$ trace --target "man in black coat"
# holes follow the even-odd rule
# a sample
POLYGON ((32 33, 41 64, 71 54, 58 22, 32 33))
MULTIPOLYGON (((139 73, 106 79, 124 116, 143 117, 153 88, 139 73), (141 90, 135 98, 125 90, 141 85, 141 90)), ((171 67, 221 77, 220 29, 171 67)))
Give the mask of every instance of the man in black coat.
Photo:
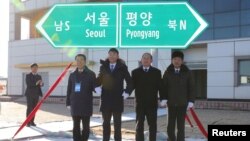
POLYGON ((123 101, 128 98, 129 94, 131 94, 132 88, 132 82, 131 77, 128 71, 128 69, 123 60, 119 59, 119 53, 117 49, 113 48, 111 48, 108 53, 109 55, 107 60, 103 61, 101 61, 100 72, 98 78, 97 77, 98 87, 95 89, 102 89, 100 90, 95 90, 97 91, 101 91, 101 102, 100 111, 102 112, 103 122, 103 141, 109 141, 110 139, 111 128, 110 125, 111 118, 113 115, 114 127, 114 137, 115 141, 121 141, 122 136, 121 135, 121 115, 124 109, 123 101), (124 81, 125 79, 127 85, 125 89, 124 88, 124 81))
POLYGON ((77 66, 77 68, 74 72, 70 74, 68 82, 66 104, 67 108, 71 110, 71 113, 73 121, 73 137, 74 141, 87 141, 89 137, 90 129, 90 117, 92 116, 93 110, 93 93, 94 89, 96 86, 96 77, 94 72, 89 69, 85 66, 86 62, 86 56, 83 54, 78 54, 75 58, 77 66), (83 129, 81 133, 80 131, 80 124, 82 121, 82 125, 83 129))
MULTIPOLYGON (((41 87, 43 86, 43 82, 41 76, 37 74, 38 69, 38 65, 35 63, 34 62, 31 66, 31 71, 30 73, 26 75, 26 83, 27 87, 25 93, 25 94, 27 101, 27 109, 26 114, 27 118, 28 116, 33 110, 36 106, 39 100, 39 96, 42 96, 42 92, 41 87)), ((28 127, 31 126, 36 126, 36 124, 34 123, 35 115, 27 125, 28 127)))
POLYGON ((164 106, 167 102, 168 110, 168 124, 167 131, 169 139, 169 141, 184 141, 185 137, 185 117, 186 111, 193 107, 194 99, 195 101, 194 85, 194 81, 191 72, 186 65, 183 64, 184 54, 180 51, 176 51, 172 53, 172 64, 168 67, 163 76, 163 87, 164 97, 162 101, 161 100, 161 105, 164 106), (176 120, 177 122, 177 139, 175 135, 175 130, 176 120))
POLYGON ((136 141, 144 141, 144 121, 146 116, 149 127, 149 141, 156 141, 157 123, 157 119, 158 97, 158 92, 160 91, 161 79, 161 71, 155 67, 151 66, 152 60, 152 55, 148 53, 144 53, 142 56, 141 63, 142 61, 142 66, 132 71, 133 88, 135 89, 136 107, 136 141))

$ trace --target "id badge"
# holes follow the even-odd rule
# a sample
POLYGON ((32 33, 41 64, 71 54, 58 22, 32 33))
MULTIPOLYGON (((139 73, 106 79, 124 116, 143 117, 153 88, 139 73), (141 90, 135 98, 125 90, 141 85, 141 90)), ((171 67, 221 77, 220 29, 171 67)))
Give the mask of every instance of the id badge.
POLYGON ((75 92, 78 93, 80 92, 81 88, 81 83, 75 83, 75 92))

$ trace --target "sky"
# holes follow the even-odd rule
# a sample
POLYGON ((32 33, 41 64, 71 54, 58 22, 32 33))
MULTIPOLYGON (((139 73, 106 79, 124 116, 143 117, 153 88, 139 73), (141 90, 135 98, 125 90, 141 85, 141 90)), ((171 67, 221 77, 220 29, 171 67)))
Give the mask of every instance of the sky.
POLYGON ((8 63, 8 49, 9 31, 9 0, 1 0, 0 5, 0 15, 1 19, 0 34, 0 77, 7 77, 8 63))

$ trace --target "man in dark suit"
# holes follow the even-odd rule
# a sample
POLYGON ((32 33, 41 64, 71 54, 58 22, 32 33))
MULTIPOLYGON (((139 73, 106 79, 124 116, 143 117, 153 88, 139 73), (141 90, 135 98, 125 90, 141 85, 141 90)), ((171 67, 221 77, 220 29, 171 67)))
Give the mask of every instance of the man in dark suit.
POLYGON ((187 66, 183 64, 184 54, 180 51, 176 51, 172 53, 172 61, 171 65, 169 65, 163 76, 163 88, 164 100, 161 101, 161 105, 164 106, 167 102, 168 110, 168 124, 167 131, 169 139, 169 141, 184 141, 185 137, 185 119, 186 111, 193 107, 194 99, 195 101, 194 84, 194 80, 190 70, 189 70, 187 66), (177 121, 177 138, 175 135, 175 127, 177 121))
POLYGON ((136 141, 144 141, 144 121, 146 116, 149 127, 149 141, 156 141, 157 123, 157 119, 158 97, 158 92, 160 91, 161 79, 161 71, 155 67, 151 66, 152 60, 152 55, 148 53, 144 53, 141 60, 142 66, 139 67, 133 70, 132 72, 133 88, 135 89, 136 107, 136 141))
POLYGON ((109 141, 110 139, 111 128, 110 125, 111 118, 113 115, 114 123, 114 137, 115 141, 121 141, 122 136, 121 133, 121 117, 124 107, 123 103, 125 98, 126 99, 127 99, 132 90, 132 82, 131 77, 128 71, 128 69, 123 60, 119 59, 119 53, 117 49, 113 48, 111 48, 108 53, 109 54, 108 59, 104 60, 106 61, 101 61, 100 72, 98 77, 97 78, 98 86, 101 86, 96 88, 96 91, 101 91, 101 102, 100 111, 102 112, 103 122, 103 141, 109 141), (125 79, 127 85, 125 89, 124 88, 124 81, 125 79))
POLYGON ((66 104, 67 108, 71 110, 71 114, 73 121, 73 137, 74 141, 87 141, 89 137, 90 129, 90 117, 92 116, 93 110, 93 93, 96 83, 96 77, 94 72, 89 69, 88 68, 85 64, 86 64, 86 56, 83 54, 78 54, 75 58, 77 66, 77 68, 74 72, 70 74, 68 82, 67 93, 67 97, 66 104), (81 133, 80 129, 80 125, 82 121, 82 125, 83 129, 81 133))
MULTIPOLYGON (((38 66, 36 63, 33 63, 31 66, 31 73, 27 74, 26 77, 26 83, 27 87, 25 93, 25 95, 27 99, 27 109, 26 116, 28 116, 30 114, 37 104, 39 99, 39 96, 43 96, 42 95, 41 87, 43 86, 43 82, 41 76, 37 74, 38 66)), ((27 125, 28 127, 31 126, 36 126, 36 125, 34 122, 35 115, 27 125)))

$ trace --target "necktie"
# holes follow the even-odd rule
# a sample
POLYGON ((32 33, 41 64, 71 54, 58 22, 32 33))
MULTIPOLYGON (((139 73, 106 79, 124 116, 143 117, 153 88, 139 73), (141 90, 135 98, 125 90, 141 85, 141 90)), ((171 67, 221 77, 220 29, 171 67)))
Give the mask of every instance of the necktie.
POLYGON ((177 74, 179 74, 179 69, 176 69, 175 72, 177 74))
POLYGON ((143 70, 146 72, 148 72, 148 69, 146 68, 143 70))
POLYGON ((110 68, 110 69, 112 73, 114 69, 114 65, 112 64, 111 63, 110 68))

